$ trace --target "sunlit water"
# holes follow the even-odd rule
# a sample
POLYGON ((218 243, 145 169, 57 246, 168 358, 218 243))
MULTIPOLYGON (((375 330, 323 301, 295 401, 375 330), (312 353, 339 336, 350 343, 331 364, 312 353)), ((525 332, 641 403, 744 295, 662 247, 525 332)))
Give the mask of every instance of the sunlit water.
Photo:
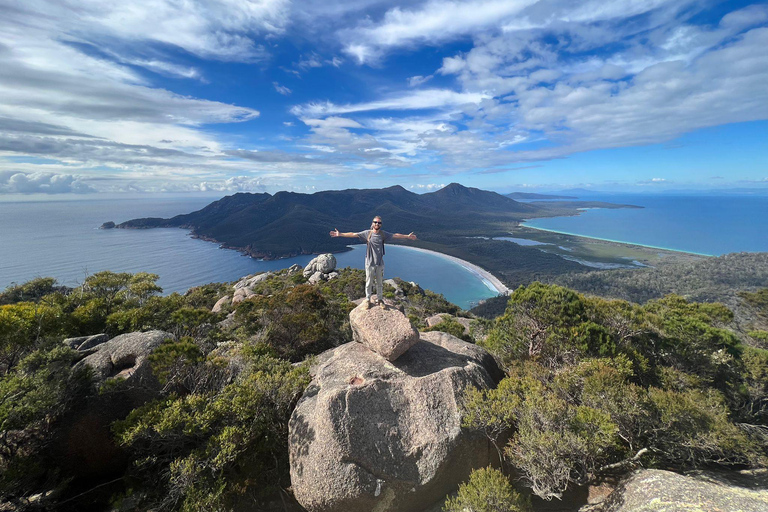
POLYGON ((577 216, 534 219, 525 224, 529 226, 565 233, 662 248, 712 255, 720 255, 733 252, 768 252, 768 196, 730 196, 724 197, 692 196, 611 195, 598 197, 580 198, 643 206, 643 209, 588 209, 577 216))
MULTIPOLYGON (((211 199, 192 198, 154 200, 112 200, 0 203, 0 288, 41 276, 55 277, 59 283, 72 286, 82 282, 86 275, 103 270, 122 272, 152 271, 160 276, 159 283, 165 293, 186 291, 190 287, 211 282, 227 282, 260 271, 286 268, 295 263, 305 266, 314 257, 309 255, 272 261, 259 261, 232 250, 219 249, 217 244, 192 238, 185 230, 173 228, 143 230, 97 229, 103 222, 111 220, 117 223, 136 217, 168 217, 197 210, 209 203, 211 199)), ((450 301, 464 308, 470 307, 480 300, 498 294, 477 276, 459 264, 436 255, 389 245, 386 254, 385 278, 397 277, 419 283, 422 287, 442 294, 450 301)), ((358 245, 348 252, 336 254, 339 267, 363 268, 364 248, 358 245)))

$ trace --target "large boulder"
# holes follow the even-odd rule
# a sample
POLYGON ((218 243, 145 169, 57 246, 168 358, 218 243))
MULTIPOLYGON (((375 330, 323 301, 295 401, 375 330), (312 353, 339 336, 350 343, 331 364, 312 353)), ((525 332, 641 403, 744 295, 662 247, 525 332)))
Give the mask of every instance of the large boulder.
POLYGON ((109 340, 109 336, 103 333, 102 334, 98 334, 64 339, 62 343, 78 351, 85 351, 93 348, 109 340))
POLYGON ((765 512, 768 508, 768 474, 763 470, 762 475, 751 472, 739 472, 721 473, 703 472, 687 476, 667 471, 645 469, 634 472, 609 496, 601 509, 605 512, 664 512, 679 511, 718 512, 729 511, 752 512, 765 512))
POLYGON ((329 274, 335 270, 337 262, 335 256, 330 253, 322 254, 310 261, 308 265, 304 268, 303 277, 308 278, 317 272, 324 274, 329 274))
POLYGON ((260 282, 264 281, 270 278, 274 274, 271 272, 265 272, 256 275, 252 275, 241 278, 237 283, 233 286, 234 290, 238 290, 242 288, 251 288, 256 284, 260 282))
POLYGON ((358 342, 390 361, 394 361, 419 341, 419 332, 402 312, 395 308, 389 306, 368 308, 364 300, 349 315, 354 341, 358 342))
POLYGON ((231 297, 228 295, 221 297, 214 305, 211 310, 213 313, 217 313, 221 312, 225 305, 231 303, 231 297))
POLYGON ((137 383, 150 374, 148 358, 151 352, 165 340, 175 338, 172 334, 158 330, 144 332, 137 332, 120 335, 100 345, 97 352, 83 359, 79 364, 89 366, 93 371, 94 377, 97 383, 103 382, 112 377, 122 377, 128 382, 133 382, 137 383))
POLYGON ((128 455, 115 443, 111 428, 114 421, 125 418, 132 409, 160 396, 161 387, 151 368, 148 357, 162 342, 174 335, 161 331, 131 333, 118 336, 91 349, 96 351, 76 364, 91 367, 95 384, 103 391, 91 395, 78 407, 61 419, 56 438, 52 442, 54 455, 67 473, 84 478, 101 478, 122 473, 130 462, 128 455), (103 386, 113 382, 115 386, 103 386))
POLYGON ((462 429, 459 404, 464 390, 470 386, 485 388, 493 387, 502 376, 490 354, 443 332, 423 333, 421 340, 395 362, 390 363, 359 344, 351 342, 321 354, 312 370, 313 379, 291 416, 289 427, 289 443, 291 482, 297 500, 310 512, 411 512, 422 511, 443 498, 466 479, 472 470, 498 461, 498 454, 483 434, 462 429))

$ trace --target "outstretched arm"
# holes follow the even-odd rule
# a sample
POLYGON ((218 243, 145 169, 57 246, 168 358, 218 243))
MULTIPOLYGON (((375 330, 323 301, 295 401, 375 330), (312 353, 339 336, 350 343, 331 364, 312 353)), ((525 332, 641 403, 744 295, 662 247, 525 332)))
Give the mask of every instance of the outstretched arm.
POLYGON ((404 239, 415 240, 417 239, 416 235, 412 232, 410 234, 406 235, 398 233, 393 234, 393 238, 398 239, 404 239))
POLYGON ((330 231, 330 236, 333 237, 342 237, 353 238, 357 238, 357 234, 353 232, 339 232, 338 229, 333 229, 335 230, 330 231))

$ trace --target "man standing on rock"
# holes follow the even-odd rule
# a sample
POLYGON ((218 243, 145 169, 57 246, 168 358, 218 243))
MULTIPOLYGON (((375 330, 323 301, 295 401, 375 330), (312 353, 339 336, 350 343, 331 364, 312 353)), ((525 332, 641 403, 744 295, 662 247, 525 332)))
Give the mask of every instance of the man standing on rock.
POLYGON ((336 229, 330 232, 330 237, 339 237, 358 238, 362 241, 367 243, 367 248, 365 261, 366 281, 366 307, 370 308, 374 285, 374 279, 376 282, 377 297, 379 305, 384 306, 383 295, 383 276, 384 266, 383 257, 385 253, 384 247, 384 243, 392 239, 400 239, 417 240, 416 236, 412 231, 409 235, 405 235, 398 233, 390 233, 382 230, 382 221, 380 216, 375 216, 370 229, 359 232, 349 232, 341 233, 336 229))

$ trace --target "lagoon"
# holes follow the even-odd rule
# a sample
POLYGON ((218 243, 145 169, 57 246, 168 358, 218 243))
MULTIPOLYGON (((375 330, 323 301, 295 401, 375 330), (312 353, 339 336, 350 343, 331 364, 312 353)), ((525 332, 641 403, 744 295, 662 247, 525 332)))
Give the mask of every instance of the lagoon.
POLYGON ((620 195, 595 195, 579 199, 643 206, 641 209, 585 209, 578 216, 542 218, 525 221, 525 226, 568 234, 665 249, 717 256, 733 252, 768 252, 768 196, 683 196, 624 194, 620 195))

